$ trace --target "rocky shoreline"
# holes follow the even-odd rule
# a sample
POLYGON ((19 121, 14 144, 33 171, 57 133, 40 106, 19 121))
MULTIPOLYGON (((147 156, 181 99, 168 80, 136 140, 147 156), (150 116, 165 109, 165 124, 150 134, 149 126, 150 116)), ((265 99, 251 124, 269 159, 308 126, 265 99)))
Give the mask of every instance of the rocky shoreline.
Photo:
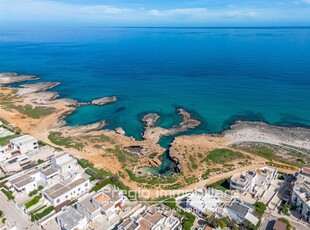
POLYGON ((157 143, 161 137, 166 136, 174 136, 180 133, 188 131, 189 129, 193 129, 200 125, 202 123, 201 122, 197 120, 192 118, 190 113, 189 113, 182 108, 178 108, 177 111, 178 115, 180 115, 182 119, 182 122, 177 125, 177 126, 169 128, 164 128, 157 126, 156 125, 157 120, 161 117, 156 113, 146 114, 141 120, 144 124, 144 131, 143 136, 142 134, 143 139, 157 143))
POLYGON ((277 145, 287 145, 298 148, 310 149, 310 128, 300 127, 293 127, 275 126, 267 124, 263 122, 254 122, 238 121, 230 127, 230 129, 226 130, 221 133, 221 136, 231 139, 230 144, 241 142, 260 142, 272 144, 277 145))
POLYGON ((18 75, 17 73, 13 72, 7 72, 5 73, 0 73, 0 86, 5 86, 5 85, 17 83, 22 82, 28 81, 39 80, 39 78, 35 76, 31 75, 18 75))
MULTIPOLYGON (((24 104, 59 107, 55 116, 57 120, 49 127, 39 127, 46 132, 55 132, 60 131, 67 136, 76 136, 89 134, 100 130, 105 134, 111 132, 118 139, 126 139, 125 144, 122 144, 122 149, 138 156, 141 161, 134 167, 137 169, 149 166, 158 166, 162 155, 164 151, 158 144, 161 137, 174 136, 195 128, 200 125, 200 121, 194 118, 185 110, 179 107, 176 111, 183 120, 177 125, 169 128, 164 128, 157 126, 157 122, 160 117, 158 114, 154 113, 145 114, 140 120, 144 124, 143 141, 137 141, 131 137, 127 137, 125 131, 120 127, 112 131, 107 130, 103 131, 103 128, 107 125, 107 121, 100 121, 92 124, 71 127, 67 125, 64 119, 71 114, 75 112, 76 107, 88 105, 103 106, 107 104, 116 102, 117 98, 114 96, 95 99, 90 102, 78 102, 77 100, 65 98, 59 98, 58 93, 47 91, 59 85, 59 82, 42 82, 31 84, 24 84, 17 88, 17 96, 22 97, 24 104)), ((211 145, 220 139, 223 139, 222 143, 214 146, 224 147, 229 146, 235 143, 252 141, 282 145, 288 145, 300 148, 310 149, 310 129, 306 128, 273 126, 262 122, 241 122, 237 122, 228 129, 219 134, 184 135, 173 142, 177 142, 181 139, 187 140, 191 140, 191 143, 195 143, 196 136, 202 139, 205 137, 212 140, 207 144, 211 145), (216 141, 211 138, 215 137, 216 141)), ((38 80, 39 78, 29 75, 18 75, 15 73, 0 73, 0 86, 3 87, 10 84, 32 80, 38 80)), ((178 154, 174 153, 170 156, 176 166, 174 171, 181 171, 182 167, 178 154)))

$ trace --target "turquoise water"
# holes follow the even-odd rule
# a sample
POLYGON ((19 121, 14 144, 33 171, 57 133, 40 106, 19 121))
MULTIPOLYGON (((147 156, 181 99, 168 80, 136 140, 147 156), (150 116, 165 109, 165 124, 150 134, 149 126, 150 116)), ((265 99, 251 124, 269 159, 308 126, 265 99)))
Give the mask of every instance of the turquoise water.
POLYGON ((73 27, 75 28, 23 29, 1 29, 0 34, 0 71, 15 71, 21 74, 36 74, 44 81, 59 81, 63 84, 55 88, 61 96, 87 101, 98 97, 116 95, 119 102, 102 107, 89 106, 78 108, 76 113, 67 118, 68 125, 79 125, 106 119, 111 129, 122 126, 128 135, 140 138, 143 128, 139 120, 146 112, 157 112, 162 116, 159 124, 165 127, 178 123, 180 119, 175 113, 176 107, 182 107, 190 111, 202 121, 202 126, 191 132, 198 133, 206 132, 211 133, 221 131, 229 126, 234 120, 262 120, 271 124, 305 126, 310 126, 310 28, 131 28, 73 27))

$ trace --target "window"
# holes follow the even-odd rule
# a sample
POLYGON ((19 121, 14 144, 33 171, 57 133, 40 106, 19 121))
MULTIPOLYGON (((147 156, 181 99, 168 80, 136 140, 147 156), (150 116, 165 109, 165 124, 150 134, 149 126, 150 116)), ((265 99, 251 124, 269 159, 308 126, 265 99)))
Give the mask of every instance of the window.
POLYGON ((60 201, 60 199, 56 199, 58 200, 55 202, 59 203, 60 201))
POLYGON ((78 191, 82 190, 80 189, 82 188, 78 188, 78 191))
POLYGON ((88 183, 85 183, 85 187, 88 187, 88 183))

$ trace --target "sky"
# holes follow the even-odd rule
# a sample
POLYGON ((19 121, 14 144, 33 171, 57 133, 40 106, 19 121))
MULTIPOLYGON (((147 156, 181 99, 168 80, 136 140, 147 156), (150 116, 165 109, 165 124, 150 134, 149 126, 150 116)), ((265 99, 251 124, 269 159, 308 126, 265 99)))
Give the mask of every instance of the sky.
POLYGON ((310 0, 206 0, 0 0, 0 25, 12 26, 17 25, 91 25, 116 26, 310 26, 310 0))

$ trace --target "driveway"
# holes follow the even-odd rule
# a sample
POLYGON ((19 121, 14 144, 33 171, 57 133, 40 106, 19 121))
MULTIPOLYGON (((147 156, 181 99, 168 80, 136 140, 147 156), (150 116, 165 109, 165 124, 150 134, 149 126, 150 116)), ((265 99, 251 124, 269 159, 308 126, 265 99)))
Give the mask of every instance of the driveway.
POLYGON ((36 230, 40 229, 36 224, 27 219, 27 218, 20 210, 7 200, 6 196, 1 192, 0 193, 0 205, 1 209, 6 217, 7 221, 9 221, 11 224, 16 226, 18 230, 19 229, 22 230, 27 229, 36 230))

